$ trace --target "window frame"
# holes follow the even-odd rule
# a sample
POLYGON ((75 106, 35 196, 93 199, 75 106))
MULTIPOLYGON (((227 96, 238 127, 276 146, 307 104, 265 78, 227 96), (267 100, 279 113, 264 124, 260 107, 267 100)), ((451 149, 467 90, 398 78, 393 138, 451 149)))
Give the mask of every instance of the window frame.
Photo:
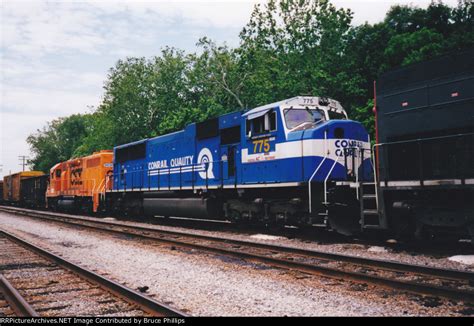
POLYGON ((253 119, 246 119, 246 130, 245 128, 247 138, 251 138, 255 136, 260 136, 265 134, 277 132, 278 130, 277 110, 278 109, 274 108, 265 113, 264 115, 253 119), (254 121, 258 119, 262 119, 263 117, 263 131, 261 132, 255 133, 254 125, 254 121), (273 115, 274 128, 272 130, 272 125, 271 121, 273 115), (265 129, 266 121, 268 121, 268 129, 265 129))
MULTIPOLYGON (((287 107, 282 110, 283 112, 283 116, 284 124, 287 130, 292 130, 298 126, 291 128, 288 126, 287 118, 286 114, 291 110, 297 110, 308 111, 308 108, 311 112, 311 110, 318 111, 321 113, 324 118, 324 122, 325 122, 329 121, 327 111, 319 107, 312 108, 296 107, 287 107)), ((307 112, 312 115, 312 113, 307 112)), ((311 121, 306 121, 309 122, 311 121)))

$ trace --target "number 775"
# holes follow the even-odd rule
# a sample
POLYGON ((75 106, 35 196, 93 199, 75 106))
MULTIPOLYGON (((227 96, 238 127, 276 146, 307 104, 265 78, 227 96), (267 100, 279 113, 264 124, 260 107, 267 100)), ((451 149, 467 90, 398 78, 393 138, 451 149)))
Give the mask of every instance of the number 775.
POLYGON ((269 152, 270 150, 270 146, 269 139, 259 139, 261 140, 256 140, 252 142, 254 146, 254 153, 262 152, 263 149, 263 152, 269 152), (258 148, 258 152, 257 150, 258 148))

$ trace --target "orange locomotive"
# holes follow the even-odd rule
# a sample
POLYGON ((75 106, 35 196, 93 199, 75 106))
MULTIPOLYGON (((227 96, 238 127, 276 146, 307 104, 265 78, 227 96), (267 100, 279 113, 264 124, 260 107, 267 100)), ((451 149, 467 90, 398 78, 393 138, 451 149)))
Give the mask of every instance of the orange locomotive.
POLYGON ((82 211, 86 213, 97 212, 101 210, 102 199, 105 194, 105 190, 111 189, 107 176, 112 173, 113 167, 113 151, 109 150, 103 150, 88 156, 69 160, 69 161, 59 163, 52 167, 50 171, 50 183, 46 193, 48 207, 54 210, 59 210, 82 211))

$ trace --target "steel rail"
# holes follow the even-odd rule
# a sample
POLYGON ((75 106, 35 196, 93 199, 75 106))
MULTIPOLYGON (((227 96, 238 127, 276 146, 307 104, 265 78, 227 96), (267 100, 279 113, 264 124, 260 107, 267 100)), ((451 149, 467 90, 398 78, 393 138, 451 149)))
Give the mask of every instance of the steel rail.
POLYGON ((13 311, 15 312, 17 316, 22 317, 38 317, 39 315, 31 306, 11 284, 4 276, 0 274, 0 292, 4 294, 5 299, 8 303, 13 311))
MULTIPOLYGON (((277 250, 281 252, 305 255, 322 259, 352 263, 373 267, 384 268, 395 271, 416 273, 428 276, 433 276, 459 280, 463 281, 466 280, 470 281, 474 280, 474 272, 469 272, 452 269, 448 269, 432 267, 422 265, 410 264, 373 258, 368 258, 328 252, 265 243, 234 239, 216 236, 212 236, 187 232, 157 229, 152 227, 131 225, 125 223, 101 220, 96 218, 86 217, 81 217, 65 214, 14 208, 11 210, 0 206, 0 211, 7 211, 11 213, 18 213, 32 217, 43 218, 47 218, 55 220, 58 218, 67 219, 70 221, 78 222, 72 224, 82 224, 82 222, 89 222, 101 225, 118 227, 143 232, 154 232, 176 236, 185 236, 203 240, 225 242, 230 244, 248 246, 271 250, 277 250)), ((66 224, 68 221, 61 220, 66 224)))
POLYGON ((223 248, 202 244, 192 243, 177 239, 177 237, 186 237, 254 248, 258 248, 281 253, 293 253, 326 260, 350 263, 406 273, 414 273, 434 277, 439 277, 470 282, 474 279, 474 273, 449 269, 445 269, 374 259, 289 247, 212 236, 198 235, 186 232, 163 230, 147 227, 126 225, 125 223, 121 223, 99 220, 88 217, 79 217, 70 215, 19 209, 14 209, 10 211, 20 214, 59 222, 113 233, 124 234, 185 247, 235 256, 241 258, 259 261, 283 268, 288 268, 310 273, 360 282, 365 282, 425 295, 433 295, 453 299, 474 302, 474 292, 450 287, 404 280, 400 280, 330 267, 252 253, 227 248, 223 248), (160 237, 151 233, 170 235, 176 238, 171 239, 160 237), (119 229, 110 229, 111 226, 119 229))
POLYGON ((0 230, 0 235, 25 248, 28 250, 32 251, 44 258, 55 263, 92 283, 100 286, 101 288, 114 295, 121 298, 126 301, 137 306, 154 316, 167 317, 187 317, 186 314, 163 303, 157 301, 136 291, 126 287, 112 280, 105 278, 98 274, 82 267, 35 245, 14 235, 3 230, 0 230))

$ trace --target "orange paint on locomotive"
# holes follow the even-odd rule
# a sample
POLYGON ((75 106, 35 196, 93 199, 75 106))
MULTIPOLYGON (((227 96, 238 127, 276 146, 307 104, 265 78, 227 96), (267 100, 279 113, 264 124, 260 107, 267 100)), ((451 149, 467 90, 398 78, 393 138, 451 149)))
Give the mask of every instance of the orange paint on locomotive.
POLYGON ((49 203, 53 199, 71 198, 80 203, 88 202, 89 199, 92 204, 92 211, 97 212, 100 201, 100 196, 105 194, 105 190, 110 190, 112 185, 106 176, 112 173, 113 169, 113 150, 103 150, 85 157, 73 159, 68 161, 59 163, 52 167, 50 171, 50 183, 46 195, 49 203))

